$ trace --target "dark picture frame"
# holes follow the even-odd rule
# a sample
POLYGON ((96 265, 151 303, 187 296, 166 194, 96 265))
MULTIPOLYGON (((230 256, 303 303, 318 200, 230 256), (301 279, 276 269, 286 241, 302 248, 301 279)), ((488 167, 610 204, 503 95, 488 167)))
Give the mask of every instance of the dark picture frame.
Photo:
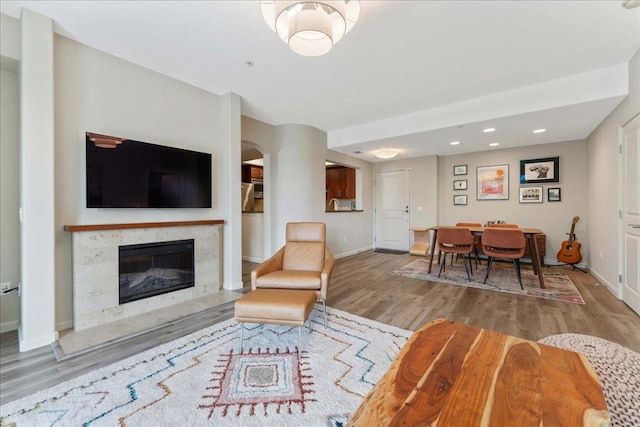
POLYGON ((453 175, 456 176, 467 175, 467 166, 466 164, 464 165, 454 165, 453 168, 453 175))
POLYGON ((559 157, 551 157, 547 158, 520 160, 520 184, 547 183, 552 183, 560 181, 559 157))
POLYGON ((467 205, 468 199, 467 195, 466 194, 464 195, 454 195, 453 198, 453 204, 456 205, 467 205))
POLYGON ((559 187, 549 187, 551 188, 547 188, 547 201, 550 202, 560 202, 561 200, 561 188, 559 187))
POLYGON ((456 190, 467 190, 468 187, 466 178, 461 180, 454 180, 453 183, 453 189, 456 190))

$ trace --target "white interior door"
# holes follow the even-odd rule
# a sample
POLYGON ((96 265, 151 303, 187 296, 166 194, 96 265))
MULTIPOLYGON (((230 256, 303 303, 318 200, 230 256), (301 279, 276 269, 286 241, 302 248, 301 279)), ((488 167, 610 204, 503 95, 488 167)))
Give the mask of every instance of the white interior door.
POLYGON ((620 236, 621 270, 622 299, 635 311, 640 315, 640 174, 638 170, 640 163, 640 114, 622 128, 621 145, 621 217, 620 236))
POLYGON ((409 251, 409 239, 410 235, 409 224, 409 200, 410 196, 409 185, 410 180, 409 169, 396 171, 376 173, 376 209, 375 213, 376 221, 376 235, 375 248, 381 248, 409 251))

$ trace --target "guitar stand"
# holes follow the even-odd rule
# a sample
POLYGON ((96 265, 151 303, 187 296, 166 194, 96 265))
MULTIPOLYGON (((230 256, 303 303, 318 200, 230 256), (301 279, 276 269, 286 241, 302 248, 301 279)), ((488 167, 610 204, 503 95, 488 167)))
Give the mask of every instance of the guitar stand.
POLYGON ((572 264, 563 263, 559 264, 547 264, 546 267, 555 267, 566 266, 570 266, 574 269, 572 270, 578 270, 586 274, 587 273, 588 273, 585 269, 578 267, 577 264, 572 264))
POLYGON ((566 264, 572 266, 573 270, 577 270, 576 269, 581 271, 586 274, 588 272, 584 269, 579 267, 578 268, 576 264, 566 264))

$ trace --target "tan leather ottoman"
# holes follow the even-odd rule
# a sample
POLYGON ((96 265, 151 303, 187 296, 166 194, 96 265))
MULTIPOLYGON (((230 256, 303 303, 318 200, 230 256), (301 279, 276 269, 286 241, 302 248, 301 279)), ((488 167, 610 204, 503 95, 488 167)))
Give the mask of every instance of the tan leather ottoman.
MULTIPOLYGON (((313 309, 317 298, 316 291, 277 289, 256 289, 243 296, 235 302, 234 311, 235 320, 240 323, 240 353, 243 349, 243 323, 263 323, 285 325, 298 326, 298 353, 300 349, 301 329, 313 309)), ((311 322, 308 327, 311 333, 311 322)))

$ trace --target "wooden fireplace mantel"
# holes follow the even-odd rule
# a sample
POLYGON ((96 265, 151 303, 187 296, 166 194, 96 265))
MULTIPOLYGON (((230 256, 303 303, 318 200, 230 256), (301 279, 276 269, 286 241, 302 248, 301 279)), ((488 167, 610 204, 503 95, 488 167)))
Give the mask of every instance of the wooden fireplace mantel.
POLYGON ((68 232, 81 232, 103 230, 131 229, 144 228, 176 227, 185 226, 219 225, 224 224, 224 220, 219 219, 217 220, 207 220, 185 221, 158 222, 140 223, 108 224, 80 225, 65 225, 64 230, 68 232))

